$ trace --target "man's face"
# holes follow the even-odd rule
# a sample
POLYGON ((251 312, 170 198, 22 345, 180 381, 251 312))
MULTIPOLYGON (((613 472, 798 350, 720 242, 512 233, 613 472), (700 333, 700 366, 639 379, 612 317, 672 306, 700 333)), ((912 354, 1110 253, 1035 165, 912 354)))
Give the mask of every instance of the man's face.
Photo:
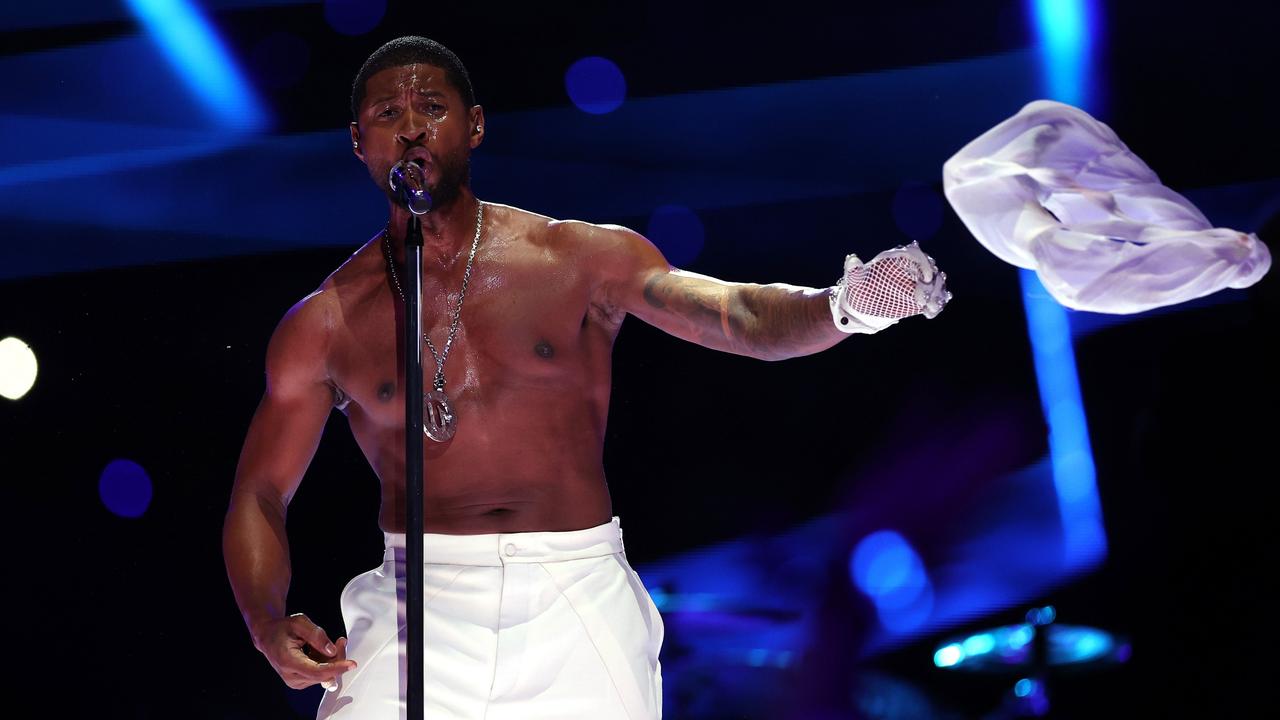
POLYGON ((469 181, 469 150, 479 145, 483 135, 483 114, 480 107, 468 108, 441 68, 426 63, 383 69, 367 79, 365 97, 360 107, 358 120, 351 125, 352 140, 359 143, 354 152, 366 165, 374 182, 394 201, 388 182, 389 169, 400 160, 414 161, 423 167, 434 206, 439 207, 452 201, 469 181))

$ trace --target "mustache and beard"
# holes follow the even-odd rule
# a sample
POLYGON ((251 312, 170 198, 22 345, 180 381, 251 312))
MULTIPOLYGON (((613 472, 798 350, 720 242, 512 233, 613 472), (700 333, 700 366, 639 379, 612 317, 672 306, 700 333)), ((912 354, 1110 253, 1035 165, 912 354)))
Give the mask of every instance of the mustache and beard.
MULTIPOLYGON (((470 184, 470 154, 460 152, 441 157, 432 156, 438 176, 435 182, 427 184, 427 191, 431 198, 431 210, 449 206, 460 196, 462 188, 470 184)), ((405 207, 398 194, 391 189, 388 179, 391 164, 374 175, 374 180, 392 203, 405 207)))

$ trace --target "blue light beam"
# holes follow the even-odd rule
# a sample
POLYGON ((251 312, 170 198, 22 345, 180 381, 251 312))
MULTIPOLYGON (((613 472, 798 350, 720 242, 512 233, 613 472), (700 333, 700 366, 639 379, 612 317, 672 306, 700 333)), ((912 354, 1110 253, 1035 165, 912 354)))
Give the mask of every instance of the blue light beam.
POLYGON ((1091 94, 1092 49, 1093 39, 1097 29, 1093 20, 1095 14, 1089 0, 1030 0, 1032 15, 1041 55, 1044 87, 1050 97, 1056 100, 1083 108, 1088 104, 1091 94))
MULTIPOLYGON (((1033 272, 1020 270, 1023 298, 1044 417, 1049 427, 1050 454, 1063 534, 1063 562, 1068 569, 1091 564, 1106 555, 1106 541, 1096 483, 1096 472, 1075 362, 1071 332, 1066 310, 1050 296, 1033 272)), ((1083 108, 1090 96, 1092 39, 1096 31, 1090 0, 1028 0, 1038 40, 1042 67, 1042 89, 1049 98, 1083 108)))
POLYGON ((1026 314, 1043 413, 1048 424, 1050 454, 1063 534, 1063 560, 1069 569, 1100 559, 1106 553, 1106 541, 1096 483, 1096 472, 1075 362, 1069 325, 1065 309, 1050 296, 1032 271, 1020 270, 1026 314))
POLYGON ((126 0, 130 9, 145 28, 171 64, 205 106, 215 113, 221 124, 229 129, 242 132, 255 132, 266 128, 268 118, 243 75, 209 23, 188 0, 126 0))

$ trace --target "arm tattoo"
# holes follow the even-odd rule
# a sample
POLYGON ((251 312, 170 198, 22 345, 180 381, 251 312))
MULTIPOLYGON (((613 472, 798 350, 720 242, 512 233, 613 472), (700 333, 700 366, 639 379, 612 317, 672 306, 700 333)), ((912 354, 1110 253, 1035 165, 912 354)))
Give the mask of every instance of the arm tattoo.
POLYGON ((750 349, 743 341, 747 331, 746 323, 748 319, 729 286, 715 285, 703 281, 664 274, 656 274, 646 281, 643 293, 646 303, 655 309, 664 311, 663 315, 676 327, 667 326, 668 331, 674 330, 678 336, 704 346, 750 355, 750 349))
MULTIPOLYGON (((657 309, 665 309, 666 305, 660 292, 657 287, 661 282, 664 276, 656 274, 646 281, 643 293, 646 302, 651 306, 657 309)), ((662 294, 670 295, 669 285, 662 294)))
POLYGON ((755 319, 756 332, 752 344, 754 350, 767 353, 779 353, 788 356, 808 354, 817 350, 830 344, 833 327, 825 291, 809 292, 800 288, 773 286, 747 286, 742 291, 743 301, 755 319))

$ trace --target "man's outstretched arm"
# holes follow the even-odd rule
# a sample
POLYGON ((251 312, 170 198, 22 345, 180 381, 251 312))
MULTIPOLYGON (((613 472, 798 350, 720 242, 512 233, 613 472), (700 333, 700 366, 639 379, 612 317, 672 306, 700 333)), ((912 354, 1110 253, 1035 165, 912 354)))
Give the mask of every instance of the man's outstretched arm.
POLYGON ((333 400, 325 364, 327 331, 322 298, 313 295, 294 306, 280 323, 269 344, 266 363, 267 389, 251 422, 242 451, 223 531, 224 560, 234 594, 254 643, 290 687, 299 688, 330 681, 355 664, 345 658, 345 639, 334 643, 304 615, 286 616, 286 598, 291 578, 289 550, 285 524, 287 508, 316 449, 333 400), (322 663, 308 658, 308 646, 326 660, 322 663))
POLYGON ((848 336, 834 327, 829 307, 829 288, 818 289, 781 284, 761 284, 727 282, 694 273, 666 267, 649 269, 636 279, 637 288, 631 288, 621 309, 670 334, 706 347, 765 360, 778 360, 811 354, 831 347, 848 336))
MULTIPOLYGON (((705 347, 766 360, 778 360, 811 354, 832 347, 855 329, 838 329, 832 307, 833 288, 810 288, 777 283, 768 285, 728 282, 671 267, 657 248, 639 234, 621 227, 578 224, 574 230, 585 235, 592 250, 592 266, 602 268, 601 298, 606 306, 629 313, 666 332, 705 347)), ((871 332, 897 321, 896 316, 878 327, 867 327, 854 320, 859 332, 871 332)), ((937 292, 945 294, 945 274, 937 281, 937 292)), ((849 293, 841 295, 837 287, 837 297, 848 301, 849 293)))

